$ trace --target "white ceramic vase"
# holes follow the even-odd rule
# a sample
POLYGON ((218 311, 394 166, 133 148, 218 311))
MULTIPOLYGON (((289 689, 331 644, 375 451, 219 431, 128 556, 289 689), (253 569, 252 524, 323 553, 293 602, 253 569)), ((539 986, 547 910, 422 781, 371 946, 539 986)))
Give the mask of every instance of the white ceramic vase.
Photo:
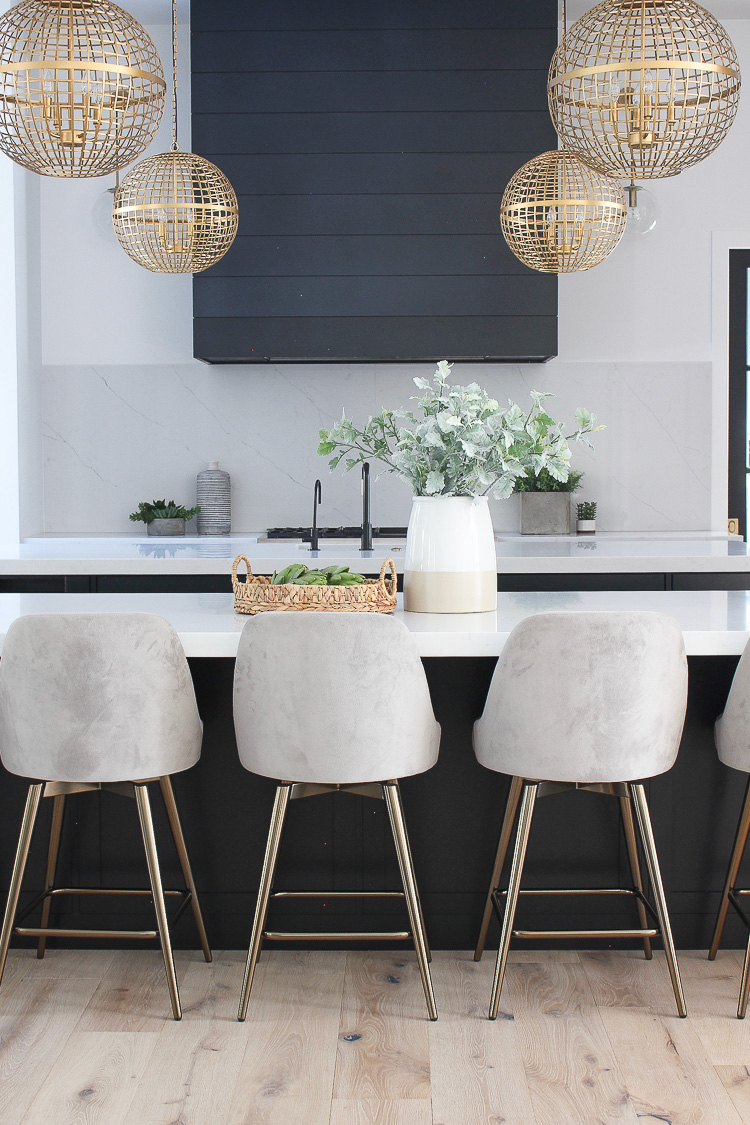
POLYGON ((408 526, 404 575, 404 609, 419 612, 450 613, 488 612, 496 609, 497 571, 495 540, 487 498, 455 497, 414 497, 408 526))

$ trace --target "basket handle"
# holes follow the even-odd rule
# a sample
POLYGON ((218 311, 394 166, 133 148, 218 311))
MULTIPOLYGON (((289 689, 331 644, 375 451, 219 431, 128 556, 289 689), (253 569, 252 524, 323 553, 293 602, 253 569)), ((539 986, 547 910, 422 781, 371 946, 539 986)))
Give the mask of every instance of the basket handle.
POLYGON ((251 565, 247 556, 241 554, 235 558, 232 568, 232 580, 233 584, 243 581, 237 578, 238 566, 243 560, 247 569, 247 576, 245 583, 252 575, 251 565))
POLYGON ((397 589, 397 577, 395 564, 393 559, 389 557, 382 562, 379 579, 380 586, 385 596, 390 597, 395 596, 397 589), (385 573, 388 567, 391 573, 389 579, 390 591, 386 583, 385 573))

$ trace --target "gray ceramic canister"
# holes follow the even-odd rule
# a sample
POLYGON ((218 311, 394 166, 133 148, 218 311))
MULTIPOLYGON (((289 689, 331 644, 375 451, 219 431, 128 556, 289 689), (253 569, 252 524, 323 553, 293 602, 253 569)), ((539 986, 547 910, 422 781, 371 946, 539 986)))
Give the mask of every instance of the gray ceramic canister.
POLYGON ((230 474, 219 469, 217 460, 208 463, 208 468, 197 475, 197 503, 201 509, 197 516, 197 530, 199 535, 229 535, 231 531, 231 489, 230 474))

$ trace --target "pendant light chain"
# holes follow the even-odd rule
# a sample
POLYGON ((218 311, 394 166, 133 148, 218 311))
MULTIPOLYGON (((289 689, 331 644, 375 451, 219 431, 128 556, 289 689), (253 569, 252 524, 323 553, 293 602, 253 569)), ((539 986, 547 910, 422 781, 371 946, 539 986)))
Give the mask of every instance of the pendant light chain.
POLYGON ((177 51, 178 47, 177 40, 177 0, 172 0, 172 64, 173 86, 172 109, 172 151, 178 151, 179 147, 177 137, 177 51))

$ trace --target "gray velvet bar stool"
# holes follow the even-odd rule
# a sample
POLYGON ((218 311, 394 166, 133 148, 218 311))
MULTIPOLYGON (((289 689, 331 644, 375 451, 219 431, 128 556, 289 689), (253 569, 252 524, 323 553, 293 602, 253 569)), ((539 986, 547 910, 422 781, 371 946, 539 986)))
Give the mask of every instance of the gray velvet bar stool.
MULTIPOLYGON (((750 775, 750 642, 743 653, 734 676, 724 711, 715 723, 715 740, 719 758, 726 766, 750 775)), ((734 907, 745 924, 750 927, 750 921, 740 902, 741 896, 750 894, 750 890, 736 888, 736 882, 750 832, 750 781, 749 777, 712 940, 708 956, 711 961, 715 959, 720 943, 730 904, 734 907)), ((745 1019, 750 991, 750 941, 749 937, 744 961, 738 1003, 737 1018, 745 1019)))
POLYGON ((687 1013, 646 798, 641 780, 670 770, 677 756, 686 709, 687 663, 679 623, 665 614, 642 612, 545 613, 529 617, 513 629, 497 663, 483 715, 474 726, 474 745, 478 762, 490 769, 513 777, 475 955, 480 961, 493 908, 502 923, 488 1018, 496 1019, 511 937, 588 939, 613 936, 641 938, 647 959, 651 956, 650 938, 661 934, 680 1017, 687 1013), (639 928, 617 930, 539 931, 513 929, 519 894, 597 894, 596 890, 521 890, 521 879, 536 797, 574 789, 618 797, 634 887, 607 889, 602 893, 633 896, 639 917, 639 928), (643 893, 633 815, 634 806, 655 901, 655 911, 643 893), (507 892, 499 890, 499 884, 519 805, 520 813, 507 892), (648 925, 647 910, 658 920, 658 928, 648 925))
POLYGON ((234 682, 234 719, 240 761, 247 770, 278 781, 237 1019, 245 1020, 255 968, 263 940, 401 940, 413 938, 430 1019, 438 1018, 428 964, 430 957, 397 778, 429 771, 437 759, 441 731, 433 713, 426 678, 413 637, 402 623, 391 617, 363 613, 269 612, 248 621, 240 638, 234 682), (272 891, 288 801, 335 791, 385 799, 402 877, 403 892, 315 891, 272 891), (385 933, 293 933, 265 930, 270 898, 405 898, 411 930, 385 933))
POLYGON ((42 957, 49 936, 76 936, 94 939, 159 938, 174 1018, 182 1018, 164 895, 183 898, 174 920, 191 905, 206 962, 211 956, 169 775, 191 768, 200 758, 202 729, 189 669, 179 638, 170 624, 156 615, 137 613, 27 615, 13 622, 6 636, 0 662, 0 757, 7 771, 33 780, 29 788, 0 939, 0 981, 3 974, 12 933, 38 937, 37 956, 42 957), (151 887, 147 890, 55 887, 55 877, 66 796, 70 794, 106 790, 135 798, 151 887), (139 931, 59 928, 49 925, 52 898, 58 895, 141 895, 153 897, 157 930, 139 931), (54 799, 44 889, 17 918, 18 900, 41 796, 54 799), (187 891, 163 891, 148 792, 148 783, 158 780, 187 891), (22 927, 15 924, 41 903, 42 915, 39 927, 22 927))

